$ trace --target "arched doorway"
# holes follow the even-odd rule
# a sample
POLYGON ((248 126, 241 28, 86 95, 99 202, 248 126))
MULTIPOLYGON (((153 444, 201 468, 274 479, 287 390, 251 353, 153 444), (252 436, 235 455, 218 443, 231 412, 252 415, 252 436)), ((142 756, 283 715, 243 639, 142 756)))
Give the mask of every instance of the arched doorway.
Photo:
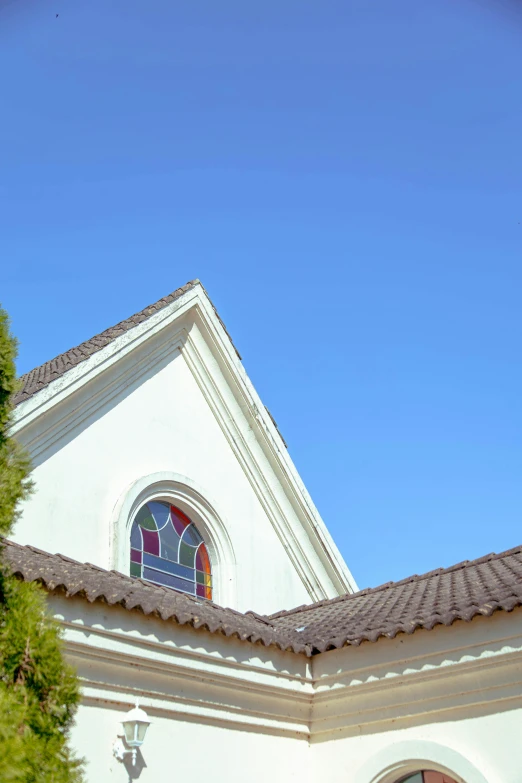
POLYGON ((434 771, 425 770, 406 777, 401 779, 398 783, 457 783, 453 779, 446 774, 434 771))

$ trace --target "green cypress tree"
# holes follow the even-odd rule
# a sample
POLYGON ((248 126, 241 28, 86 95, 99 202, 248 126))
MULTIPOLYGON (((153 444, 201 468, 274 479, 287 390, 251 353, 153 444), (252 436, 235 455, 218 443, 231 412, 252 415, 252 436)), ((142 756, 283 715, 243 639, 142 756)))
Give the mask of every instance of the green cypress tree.
MULTIPOLYGON (((79 689, 75 673, 63 659, 59 626, 47 613, 45 592, 34 583, 24 583, 11 574, 0 539, 0 781, 26 783, 78 783, 82 780, 81 763, 75 759, 68 745, 68 735, 79 700, 79 689)), ((28 458, 17 442, 9 434, 12 411, 12 396, 17 388, 15 364, 17 345, 10 332, 7 314, 0 308, 0 536, 8 537, 16 520, 19 502, 29 494, 32 488, 29 477, 30 465, 28 458)))

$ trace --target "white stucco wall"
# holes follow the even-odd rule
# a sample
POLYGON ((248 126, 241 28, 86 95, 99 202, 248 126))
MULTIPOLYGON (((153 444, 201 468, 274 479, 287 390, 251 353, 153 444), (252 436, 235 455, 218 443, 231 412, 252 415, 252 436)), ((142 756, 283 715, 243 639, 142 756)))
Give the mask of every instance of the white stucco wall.
MULTIPOLYGON (((248 731, 243 731, 154 715, 142 751, 144 766, 140 771, 140 762, 136 771, 140 783, 166 783, 178 781, 200 783, 215 782, 240 783, 246 780, 259 783, 308 780, 306 759, 310 754, 310 749, 304 741, 248 731)), ((85 705, 80 710, 72 740, 80 755, 87 759, 86 776, 88 783, 99 783, 107 781, 114 783, 128 783, 130 767, 112 756, 112 744, 119 729, 117 721, 122 716, 117 711, 97 705, 85 705)))
POLYGON ((445 772, 459 783, 518 783, 522 779, 520 754, 517 750, 522 722, 522 708, 487 716, 474 716, 472 711, 456 719, 429 721, 418 726, 394 729, 392 723, 387 731, 368 731, 362 736, 346 738, 340 737, 312 745, 312 757, 316 781, 326 769, 331 770, 337 780, 352 783, 393 783, 409 773, 425 769, 445 772))
POLYGON ((303 780, 309 765, 308 723, 311 686, 309 661, 304 657, 202 631, 140 613, 82 600, 52 596, 51 603, 54 614, 65 626, 66 656, 76 668, 82 685, 83 698, 71 737, 77 755, 86 758, 86 783, 109 781, 128 783, 129 766, 113 757, 113 745, 121 731, 120 721, 138 697, 152 722, 141 753, 146 766, 138 770, 140 783, 174 780, 258 781, 303 780))
POLYGON ((57 448, 45 453, 34 469, 35 493, 25 505, 15 532, 15 540, 111 569, 110 552, 111 522, 116 505, 136 479, 161 472, 180 474, 195 482, 212 502, 227 528, 235 552, 236 568, 228 577, 236 581, 237 608, 269 612, 310 600, 305 587, 293 568, 276 533, 180 352, 176 351, 159 369, 153 368, 135 387, 120 394, 88 423, 61 440, 57 448))
POLYGON ((191 779, 202 782, 210 773, 192 764, 210 765, 213 781, 298 781, 310 783, 328 778, 349 783, 393 783, 421 768, 445 772, 459 783, 518 783, 522 779, 519 736, 522 730, 522 610, 434 629, 337 650, 310 658, 199 631, 137 612, 53 596, 52 609, 64 625, 67 655, 80 674, 84 697, 72 737, 78 753, 88 758, 87 781, 127 781, 124 765, 112 757, 112 746, 120 730, 119 721, 138 695, 153 722, 143 747, 144 767, 137 778, 143 783, 179 777, 188 769, 195 769, 191 779))
MULTIPOLYGON (((320 745, 310 745, 302 740, 187 721, 154 715, 136 769, 140 783, 174 780, 192 780, 203 783, 210 775, 216 783, 238 783, 247 779, 257 783, 292 781, 307 783, 330 779, 346 783, 394 783, 410 772, 421 769, 433 769, 447 772, 459 783, 520 783, 520 760, 517 752, 521 711, 514 711, 507 714, 472 720, 459 724, 430 724, 419 730, 402 730, 344 741, 333 741, 320 745)), ((120 729, 118 721, 124 713, 97 705, 83 705, 80 710, 71 738, 78 755, 87 760, 86 775, 87 783, 107 780, 116 783, 128 783, 129 761, 123 763, 113 758, 112 745, 120 729)))
POLYGON ((401 633, 394 639, 385 639, 318 655, 313 662, 314 691, 311 726, 312 756, 316 777, 327 767, 335 771, 336 779, 359 783, 393 783, 408 774, 425 768, 445 772, 459 783, 514 783, 522 780, 522 759, 518 749, 522 723, 522 610, 516 610, 511 613, 499 612, 489 617, 477 617, 471 622, 457 622, 451 626, 437 626, 432 630, 419 630, 410 636, 401 633))
MULTIPOLYGON (((238 783, 247 779, 257 783, 292 781, 311 783, 328 779, 346 783, 394 783, 410 772, 421 769, 433 769, 447 772, 459 783, 520 783, 519 731, 522 719, 522 710, 507 713, 457 722, 428 724, 422 727, 374 734, 348 740, 334 740, 318 745, 261 731, 254 732, 154 715, 142 751, 144 765, 138 760, 137 778, 142 783, 173 780, 192 780, 201 783, 210 777, 217 783, 238 783)), ((117 721, 124 713, 98 705, 83 705, 80 710, 71 739, 77 752, 88 760, 86 782, 105 781, 127 783, 129 767, 114 758, 111 745, 120 730, 117 721)))

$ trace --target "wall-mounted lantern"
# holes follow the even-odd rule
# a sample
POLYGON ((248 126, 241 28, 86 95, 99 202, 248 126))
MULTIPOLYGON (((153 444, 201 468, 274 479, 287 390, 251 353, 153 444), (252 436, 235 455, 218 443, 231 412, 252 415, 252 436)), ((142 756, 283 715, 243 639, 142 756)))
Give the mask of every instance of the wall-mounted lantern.
POLYGON ((113 747, 114 756, 122 762, 126 753, 132 753, 132 765, 135 766, 138 748, 143 744, 147 730, 151 722, 148 717, 147 713, 139 707, 139 703, 137 701, 135 707, 126 714, 121 722, 123 727, 125 738, 125 744, 119 736, 113 747))

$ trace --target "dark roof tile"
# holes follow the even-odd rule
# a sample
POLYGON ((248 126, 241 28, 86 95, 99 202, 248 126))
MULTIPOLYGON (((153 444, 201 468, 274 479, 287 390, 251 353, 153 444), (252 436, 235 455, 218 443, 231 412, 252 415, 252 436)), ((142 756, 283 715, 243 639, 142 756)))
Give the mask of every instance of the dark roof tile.
POLYGON ((108 571, 92 565, 75 561, 62 555, 53 555, 30 546, 23 546, 5 540, 5 553, 14 573, 26 581, 37 581, 50 591, 63 591, 69 597, 83 597, 90 602, 101 600, 110 605, 119 605, 129 610, 138 610, 146 614, 155 614, 165 621, 172 620, 180 624, 187 624, 197 629, 205 628, 214 633, 221 633, 227 636, 236 636, 245 641, 254 641, 267 645, 275 645, 281 649, 311 654, 311 650, 300 644, 291 643, 268 621, 251 613, 245 614, 165 588, 113 571, 108 571))
POLYGON ((15 405, 22 403, 73 367, 84 361, 114 340, 119 336, 145 320, 177 299, 197 285, 199 281, 193 280, 134 315, 62 354, 21 376, 20 381, 21 385, 13 400, 15 405))
POLYGON ((181 593, 90 564, 83 564, 62 555, 52 555, 36 548, 5 541, 5 551, 15 573, 24 580, 41 582, 49 591, 64 591, 67 596, 83 596, 90 602, 102 600, 111 605, 120 605, 129 610, 137 610, 169 620, 248 641, 308 655, 345 646, 377 641, 381 637, 393 638, 399 633, 410 634, 420 628, 431 630, 437 625, 449 625, 458 620, 470 621, 478 615, 489 616, 499 610, 510 611, 522 605, 522 547, 434 571, 336 598, 265 616, 250 611, 243 614, 181 593))
POLYGON ((293 610, 274 614, 269 617, 279 631, 312 647, 315 653, 346 645, 358 645, 364 641, 375 641, 381 637, 393 638, 399 633, 411 633, 420 628, 431 630, 437 625, 449 625, 458 620, 470 621, 477 615, 489 616, 496 610, 511 611, 522 604, 522 548, 518 547, 500 554, 491 554, 473 561, 465 561, 446 569, 437 569, 421 576, 416 575, 395 583, 391 583, 293 610))

